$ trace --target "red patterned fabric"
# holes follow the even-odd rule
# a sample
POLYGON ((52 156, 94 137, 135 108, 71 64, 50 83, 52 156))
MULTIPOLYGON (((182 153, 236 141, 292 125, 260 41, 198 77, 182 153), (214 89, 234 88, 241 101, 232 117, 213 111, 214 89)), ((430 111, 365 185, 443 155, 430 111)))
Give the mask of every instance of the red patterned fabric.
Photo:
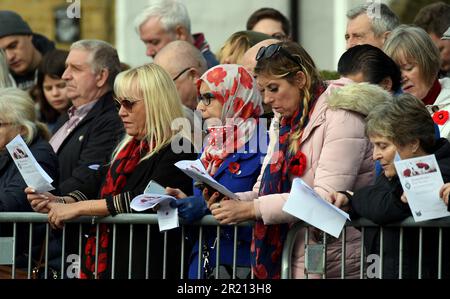
POLYGON ((234 153, 241 147, 245 145, 256 132, 257 122, 263 111, 262 103, 262 99, 255 80, 242 66, 229 64, 227 65, 219 65, 208 70, 201 78, 198 83, 198 92, 203 81, 208 86, 215 98, 223 105, 221 118, 220 120, 221 126, 208 127, 208 142, 204 149, 200 159, 208 172, 212 177, 220 167, 226 157, 230 154, 234 153))
MULTIPOLYGON (((303 105, 301 105, 291 118, 281 118, 279 137, 279 148, 278 152, 274 152, 269 163, 266 167, 264 171, 259 192, 259 196, 281 193, 286 193, 290 192, 291 186, 291 177, 301 177, 306 169, 306 156, 299 150, 294 154, 289 151, 289 138, 298 130, 300 121, 302 117, 303 105)), ((252 265, 253 271, 256 277, 260 279, 280 279, 281 275, 281 258, 284 242, 289 228, 289 224, 265 225, 262 220, 258 220, 255 224, 251 249, 252 265)), ((309 102, 309 113, 301 129, 305 128, 313 111, 315 102, 326 89, 325 85, 319 85, 316 88, 309 102)), ((300 149, 300 139, 298 146, 300 149)))
MULTIPOLYGON (((103 198, 120 194, 125 186, 128 175, 132 173, 143 156, 148 153, 150 149, 147 142, 132 139, 119 153, 109 169, 106 178, 105 182, 102 187, 100 195, 103 198)), ((81 264, 80 279, 91 279, 95 278, 96 237, 96 227, 92 226, 84 251, 85 261, 81 264)), ((107 224, 100 224, 99 228, 98 270, 97 273, 97 278, 104 278, 105 271, 107 270, 108 260, 109 230, 107 224)))

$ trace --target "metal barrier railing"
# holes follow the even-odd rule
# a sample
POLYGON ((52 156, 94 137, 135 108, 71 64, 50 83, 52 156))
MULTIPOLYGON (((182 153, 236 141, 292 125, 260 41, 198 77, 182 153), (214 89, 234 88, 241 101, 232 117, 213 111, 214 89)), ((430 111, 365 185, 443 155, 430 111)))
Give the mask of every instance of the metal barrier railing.
MULTIPOLYGON (((403 278, 403 255, 405 251, 404 240, 405 228, 419 228, 418 261, 418 278, 422 278, 423 272, 422 264, 423 258, 423 228, 438 228, 438 278, 442 278, 443 269, 442 265, 443 255, 443 228, 450 227, 450 217, 432 221, 417 223, 411 217, 399 223, 380 226, 366 219, 360 219, 351 222, 347 222, 341 237, 341 251, 340 272, 341 278, 346 278, 346 253, 347 249, 346 228, 351 227, 360 229, 361 234, 359 272, 359 279, 367 278, 365 272, 366 257, 364 243, 367 228, 379 228, 380 260, 380 278, 383 278, 383 260, 384 236, 386 228, 399 228, 399 267, 398 272, 399 278, 403 278)), ((121 214, 114 217, 81 217, 67 223, 71 225, 78 225, 78 254, 80 258, 83 252, 82 243, 82 224, 93 224, 97 225, 95 272, 98 270, 99 224, 112 224, 112 250, 111 279, 116 278, 116 236, 118 232, 117 225, 129 225, 129 248, 127 277, 132 278, 133 270, 132 266, 134 229, 136 225, 146 225, 146 256, 145 263, 146 269, 145 278, 151 278, 148 268, 151 262, 150 253, 150 244, 152 237, 150 231, 151 226, 158 225, 156 214, 121 214)), ((32 252, 33 236, 33 230, 36 225, 45 225, 44 249, 45 247, 44 262, 45 268, 43 278, 49 278, 48 262, 50 229, 46 214, 32 213, 0 213, 0 229, 5 223, 12 225, 13 237, 0 237, 0 265, 11 265, 11 277, 16 277, 16 248, 17 226, 27 224, 29 232, 28 241, 27 277, 31 279, 33 268, 32 252)), ((200 278, 203 262, 203 249, 201 245, 204 238, 204 227, 216 226, 216 257, 215 264, 220 266, 220 256, 221 246, 220 238, 222 227, 212 216, 206 216, 200 221, 189 225, 189 227, 198 227, 199 246, 198 251, 198 278, 200 278)), ((284 245, 282 257, 282 268, 281 279, 292 279, 292 256, 299 230, 303 228, 312 228, 307 224, 301 221, 292 226, 288 234, 284 245)), ((321 273, 322 278, 326 278, 327 235, 323 232, 323 242, 318 247, 307 250, 310 234, 309 229, 305 229, 305 263, 308 264, 308 254, 322 255, 322 264, 313 265, 318 269, 310 273, 321 273)), ((180 235, 181 249, 179 278, 185 279, 185 265, 187 260, 185 256, 185 246, 186 226, 180 218, 181 231, 180 235)), ((236 279, 236 269, 238 253, 237 227, 253 226, 254 222, 246 222, 234 226, 234 231, 232 269, 231 279, 236 279)), ((61 272, 58 278, 65 279, 66 247, 66 226, 62 231, 61 272)), ((167 256, 168 249, 167 238, 167 232, 164 232, 162 277, 166 278, 167 256)), ((219 266, 214 269, 216 277, 219 277, 219 266)), ((308 278, 308 270, 304 278, 308 278)), ((314 267, 309 263, 307 267, 314 267)))
MULTIPOLYGON (((132 278, 133 244, 134 225, 146 225, 146 258, 145 262, 146 268, 145 278, 150 278, 148 270, 151 262, 150 253, 150 247, 151 237, 150 230, 151 226, 158 226, 157 214, 122 214, 112 217, 82 217, 67 222, 68 225, 79 224, 78 245, 78 256, 81 257, 82 252, 82 224, 97 224, 95 270, 95 278, 97 278, 98 266, 99 232, 99 224, 112 224, 112 249, 111 278, 114 280, 116 272, 116 238, 118 225, 129 225, 129 245, 128 268, 128 278, 132 278)), ((13 226, 13 234, 12 238, 0 238, 0 241, 6 239, 6 245, 0 242, 0 265, 11 265, 11 278, 16 278, 16 242, 11 243, 11 239, 17 240, 17 225, 21 223, 29 223, 27 277, 31 279, 33 268, 32 254, 33 234, 33 229, 37 224, 45 225, 45 233, 44 244, 45 252, 43 265, 45 265, 44 278, 48 278, 48 268, 49 236, 50 228, 46 214, 32 213, 0 213, 0 227, 6 223, 13 226)), ((203 228, 207 226, 215 226, 217 242, 216 247, 217 252, 216 257, 216 265, 220 265, 220 239, 221 225, 211 216, 206 216, 199 221, 188 226, 193 227, 198 226, 199 238, 199 245, 201 245, 203 236, 203 228)), ((180 236, 181 247, 180 266, 180 279, 185 278, 184 268, 186 260, 184 253, 185 245, 185 232, 186 226, 180 218, 181 233, 180 236)), ((246 222, 234 225, 233 263, 232 279, 236 278, 237 246, 237 227, 253 226, 253 222, 246 222)), ((66 249, 66 226, 62 231, 61 272, 58 278, 63 279, 64 277, 66 249)), ((167 232, 164 232, 163 261, 162 278, 166 278, 167 252, 167 232)), ((198 268, 199 278, 203 269, 200 269, 202 262, 202 252, 203 248, 199 246, 199 257, 198 268)), ((219 267, 215 267, 215 271, 216 277, 219 277, 219 267)))
MULTIPOLYGON (((347 222, 341 235, 341 240, 342 244, 341 251, 341 278, 345 279, 346 259, 346 228, 349 227, 359 228, 361 232, 360 257, 360 279, 365 278, 365 252, 364 243, 367 228, 379 228, 379 245, 380 249, 379 260, 379 270, 380 276, 377 278, 383 278, 384 252, 384 232, 386 228, 399 228, 399 258, 398 279, 403 278, 404 240, 405 228, 419 228, 418 261, 418 271, 417 275, 419 279, 422 278, 423 266, 423 228, 438 228, 438 254, 437 258, 438 268, 437 278, 442 279, 443 269, 442 263, 443 259, 443 229, 450 227, 450 217, 448 217, 436 220, 416 223, 412 217, 410 217, 401 222, 380 226, 366 219, 361 218, 355 221, 347 222)), ((305 239, 305 278, 308 278, 307 262, 308 263, 307 251, 309 236, 309 229, 311 226, 303 222, 298 222, 292 226, 286 238, 284 245, 282 256, 282 270, 281 279, 292 279, 292 259, 294 247, 299 234, 300 229, 306 228, 304 233, 305 239)), ((327 234, 323 233, 324 246, 322 261, 326 261, 327 243, 326 245, 327 234)), ((326 264, 323 268, 322 278, 326 278, 326 264)))

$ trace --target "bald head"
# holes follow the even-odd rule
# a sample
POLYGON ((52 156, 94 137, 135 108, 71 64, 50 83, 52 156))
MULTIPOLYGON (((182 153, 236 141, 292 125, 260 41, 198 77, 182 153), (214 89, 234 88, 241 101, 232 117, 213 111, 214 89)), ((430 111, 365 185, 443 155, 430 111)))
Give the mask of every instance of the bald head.
POLYGON ((197 103, 197 97, 196 82, 207 69, 207 63, 200 51, 191 44, 185 41, 178 40, 169 43, 161 50, 157 54, 154 59, 154 63, 166 70, 174 81, 181 100, 183 104, 191 109, 196 109, 197 103))
POLYGON ((256 55, 260 48, 268 46, 272 44, 278 43, 281 41, 277 39, 268 39, 260 42, 255 45, 246 51, 242 59, 242 64, 245 68, 246 70, 252 74, 253 74, 257 61, 256 60, 256 55))
POLYGON ((191 44, 185 41, 178 40, 169 43, 161 50, 157 54, 154 59, 154 63, 159 65, 171 74, 177 74, 181 71, 187 68, 191 67, 196 69, 201 76, 207 69, 207 65, 205 60, 203 56, 200 51, 191 44))

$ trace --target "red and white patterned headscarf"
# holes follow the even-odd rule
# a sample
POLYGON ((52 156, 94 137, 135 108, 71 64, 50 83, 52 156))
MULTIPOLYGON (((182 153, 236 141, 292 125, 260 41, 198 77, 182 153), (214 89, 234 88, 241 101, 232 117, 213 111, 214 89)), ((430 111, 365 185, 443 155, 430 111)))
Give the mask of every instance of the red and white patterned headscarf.
POLYGON ((220 101, 223 106, 221 117, 222 126, 212 127, 208 128, 209 135, 207 143, 200 158, 203 164, 210 175, 214 175, 219 168, 223 161, 228 155, 233 153, 246 144, 256 133, 259 116, 263 113, 262 98, 257 86, 255 79, 240 65, 226 64, 216 66, 208 70, 200 79, 197 84, 199 93, 201 83, 204 82, 210 89, 216 100, 220 101))

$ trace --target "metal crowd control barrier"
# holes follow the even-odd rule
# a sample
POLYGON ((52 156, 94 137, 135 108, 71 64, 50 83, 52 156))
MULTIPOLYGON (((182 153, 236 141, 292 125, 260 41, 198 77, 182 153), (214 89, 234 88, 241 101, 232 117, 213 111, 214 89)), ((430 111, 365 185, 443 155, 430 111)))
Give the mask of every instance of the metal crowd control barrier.
MULTIPOLYGON (((3 224, 8 224, 13 226, 13 235, 6 237, 0 237, 0 266, 6 265, 11 267, 11 278, 15 278, 17 270, 16 265, 16 253, 17 228, 18 224, 29 224, 27 278, 31 279, 33 267, 32 254, 33 230, 34 226, 40 224, 45 226, 45 252, 43 265, 45 265, 44 278, 49 278, 48 267, 49 239, 49 234, 50 228, 46 214, 32 213, 0 213, 0 230, 3 224)), ((158 225, 157 214, 121 214, 113 217, 81 217, 75 220, 67 222, 70 225, 79 224, 78 249, 78 256, 81 257, 82 251, 81 244, 83 224, 96 224, 97 226, 95 273, 97 273, 98 266, 99 224, 112 224, 112 260, 111 279, 115 278, 116 239, 117 225, 129 225, 130 240, 129 245, 128 270, 128 279, 132 278, 133 240, 134 225, 147 225, 146 273, 145 278, 150 278, 148 271, 151 260, 149 255, 150 239, 150 225, 158 225)), ((216 237, 220 235, 221 225, 211 216, 205 216, 201 221, 188 226, 193 227, 198 226, 199 246, 199 255, 198 271, 200 279, 202 260, 202 250, 201 246, 204 235, 203 231, 205 226, 216 226, 216 237)), ((184 253, 185 243, 185 231, 186 227, 180 218, 181 232, 180 280, 185 278, 184 267, 186 260, 184 253)), ((237 243, 237 228, 245 226, 253 226, 253 222, 246 222, 234 226, 233 266, 232 279, 236 279, 237 243)), ((62 231, 62 246, 60 279, 65 278, 65 249, 66 227, 62 231)), ((163 273, 162 278, 166 278, 167 249, 167 232, 163 232, 164 236, 163 273)), ((217 238, 217 245, 216 265, 219 265, 220 249, 220 238, 217 238)), ((215 267, 215 271, 216 277, 219 277, 219 267, 215 267)))
MULTIPOLYGON (((450 217, 448 217, 436 220, 416 223, 412 217, 398 223, 380 226, 366 219, 362 218, 351 222, 347 222, 342 232, 341 238, 342 242, 341 251, 341 279, 345 279, 345 274, 346 256, 345 252, 346 248, 346 227, 354 227, 360 229, 361 233, 360 256, 361 256, 360 265, 360 279, 367 278, 365 274, 365 257, 366 259, 364 244, 366 228, 380 228, 379 239, 380 248, 379 263, 380 267, 379 271, 381 280, 383 277, 383 267, 384 231, 385 228, 399 228, 399 279, 403 278, 402 268, 404 255, 404 228, 418 228, 419 232, 418 257, 418 269, 417 278, 421 279, 423 275, 422 271, 423 261, 423 228, 438 228, 438 254, 437 259, 438 267, 437 278, 441 280, 443 273, 443 255, 449 252, 443 253, 443 228, 450 228, 450 217)), ((299 236, 299 230, 302 228, 311 228, 311 226, 303 222, 298 222, 292 226, 287 236, 284 246, 282 256, 282 270, 281 279, 292 279, 292 254, 296 240, 299 236)), ((312 268, 322 268, 322 278, 326 278, 326 258, 327 246, 326 242, 327 238, 327 234, 323 233, 323 245, 322 255, 320 261, 324 261, 322 267, 316 265, 312 268)), ((309 229, 305 229, 305 244, 308 244, 309 236, 309 229)), ((305 267, 308 268, 308 257, 305 255, 305 267)), ((307 273, 304 278, 308 278, 307 273)))
MULTIPOLYGON (((342 279, 346 279, 346 228, 353 227, 360 229, 361 233, 360 253, 360 279, 367 278, 365 272, 365 260, 366 256, 364 247, 365 229, 370 228, 380 228, 379 248, 384 249, 383 236, 385 228, 399 228, 399 278, 403 277, 402 269, 404 248, 404 228, 418 228, 419 232, 418 254, 418 270, 417 277, 422 279, 423 243, 423 228, 438 228, 438 278, 442 278, 443 270, 442 264, 443 254, 449 254, 443 252, 443 229, 450 227, 450 217, 432 221, 416 223, 412 217, 402 222, 381 227, 370 221, 363 219, 347 222, 342 234, 340 273, 342 279)), ((33 233, 34 225, 45 225, 44 250, 44 278, 49 278, 48 260, 49 246, 49 236, 50 228, 47 222, 47 215, 35 213, 0 213, 0 231, 5 224, 12 225, 12 236, 0 237, 0 266, 6 265, 11 267, 11 278, 15 278, 17 270, 16 265, 16 251, 17 229, 18 225, 24 225, 29 227, 28 246, 28 256, 26 276, 31 279, 33 267, 32 255, 33 233)), ((103 223, 112 225, 112 260, 111 279, 115 278, 116 242, 117 225, 129 225, 129 235, 128 278, 132 278, 133 242, 134 225, 146 225, 146 240, 147 248, 145 264, 147 271, 144 278, 151 278, 148 273, 149 265, 152 261, 149 255, 150 239, 150 226, 158 225, 156 214, 122 214, 114 217, 99 218, 95 217, 82 217, 68 223, 79 226, 78 243, 78 257, 82 255, 82 225, 86 223, 97 225, 96 249, 98 254, 99 239, 98 237, 99 225, 103 223)), ((292 254, 299 229, 310 226, 303 222, 298 222, 292 226, 288 234, 284 245, 282 257, 282 279, 291 279, 292 254)), ((306 248, 305 253, 315 257, 317 261, 308 263, 311 259, 306 255, 305 261, 308 272, 322 274, 322 278, 326 278, 327 235, 323 233, 323 243, 316 247, 306 248), (318 256, 321 262, 317 263, 318 256)), ((211 216, 205 216, 202 220, 189 226, 198 230, 199 248, 198 278, 200 278, 201 268, 203 264, 202 255, 203 249, 201 245, 204 238, 204 227, 212 226, 216 227, 216 237, 221 234, 221 225, 211 216)), ((238 227, 253 226, 251 221, 234 226, 233 261, 231 279, 237 278, 236 271, 238 241, 236 232, 238 227)), ((180 219, 181 233, 180 279, 186 278, 184 266, 187 260, 184 254, 185 242, 185 233, 186 227, 180 219)), ((62 234, 61 273, 58 278, 65 279, 65 244, 66 230, 64 227, 62 234)), ((162 278, 166 278, 167 251, 171 249, 167 247, 167 233, 163 233, 164 237, 162 278)), ((220 249, 220 238, 217 238, 216 249, 216 265, 219 265, 220 249)), ((380 278, 383 278, 383 254, 381 249, 380 260, 380 278)), ((309 229, 306 229, 304 237, 307 245, 310 237, 309 229)), ((96 253, 95 266, 96 273, 98 268, 98 255, 96 253)), ((219 277, 219 266, 214 269, 216 277, 219 277)))

